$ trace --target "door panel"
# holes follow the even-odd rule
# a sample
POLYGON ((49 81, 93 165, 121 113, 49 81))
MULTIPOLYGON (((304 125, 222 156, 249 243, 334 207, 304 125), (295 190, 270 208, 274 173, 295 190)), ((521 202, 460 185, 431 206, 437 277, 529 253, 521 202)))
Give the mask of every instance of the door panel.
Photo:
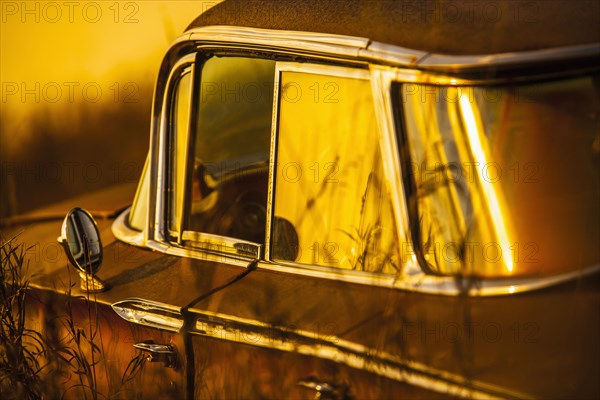
POLYGON ((47 351, 44 363, 48 363, 42 375, 44 392, 50 398, 79 399, 85 397, 91 398, 93 393, 99 397, 120 398, 148 398, 165 399, 182 398, 184 391, 183 365, 176 369, 166 368, 162 364, 147 362, 132 345, 144 341, 153 341, 157 343, 170 343, 176 348, 179 354, 183 356, 181 343, 176 334, 129 323, 118 317, 110 306, 89 301, 83 298, 73 298, 54 292, 38 290, 29 293, 28 299, 27 326, 43 334, 47 351))
POLYGON ((448 397, 442 395, 355 369, 330 361, 291 352, 287 352, 198 336, 194 336, 193 341, 197 361, 195 398, 221 398, 314 399, 317 392, 309 383, 325 383, 333 385, 337 398, 424 398, 435 399, 448 397), (304 386, 300 385, 301 380, 305 382, 304 386))
MULTIPOLYGON (((378 375, 456 394, 467 394, 465 387, 471 387, 475 395, 558 397, 574 393, 584 397, 599 394, 593 378, 600 370, 600 355, 595 344, 600 328, 596 312, 600 304, 600 281, 598 274, 586 282, 572 283, 525 294, 484 298, 431 295, 297 275, 284 274, 259 268, 238 282, 206 298, 192 309, 204 324, 198 333, 219 338, 209 349, 195 343, 195 350, 213 360, 208 369, 215 363, 227 365, 228 375, 247 374, 245 364, 227 356, 230 346, 252 347, 252 363, 271 370, 260 375, 277 377, 297 366, 285 364, 292 356, 273 356, 282 350, 315 356, 309 367, 299 369, 295 376, 337 377, 324 371, 366 369, 370 378, 362 377, 351 380, 354 392, 369 393, 371 382, 378 375), (569 379, 560 378, 564 367, 570 370, 569 379), (542 378, 555 375, 557 380, 550 382, 542 378), (256 357, 267 359, 258 362, 256 357)), ((271 389, 281 386, 277 379, 270 381, 271 389)), ((264 378, 264 387, 269 387, 268 378, 264 378)), ((294 364, 303 365, 295 359, 294 364)))

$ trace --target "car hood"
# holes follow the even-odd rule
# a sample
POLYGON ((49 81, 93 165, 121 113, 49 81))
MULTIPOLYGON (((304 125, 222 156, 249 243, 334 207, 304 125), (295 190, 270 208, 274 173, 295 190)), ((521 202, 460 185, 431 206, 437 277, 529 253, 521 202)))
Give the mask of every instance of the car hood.
POLYGON ((21 214, 7 218, 0 219, 0 227, 4 230, 37 222, 57 219, 62 220, 68 211, 74 207, 80 207, 85 209, 91 213, 95 218, 113 218, 132 203, 137 184, 133 183, 125 183, 78 196, 21 214))
POLYGON ((80 207, 89 211, 96 220, 104 246, 116 241, 111 231, 111 227, 113 220, 119 213, 130 205, 135 194, 136 184, 128 183, 114 186, 63 201, 19 215, 0 220, 0 230, 3 242, 14 238, 15 243, 23 244, 26 258, 29 265, 29 273, 34 275, 47 274, 59 268, 64 268, 67 262, 62 246, 57 242, 57 238, 60 234, 63 219, 70 210, 75 207, 80 207))

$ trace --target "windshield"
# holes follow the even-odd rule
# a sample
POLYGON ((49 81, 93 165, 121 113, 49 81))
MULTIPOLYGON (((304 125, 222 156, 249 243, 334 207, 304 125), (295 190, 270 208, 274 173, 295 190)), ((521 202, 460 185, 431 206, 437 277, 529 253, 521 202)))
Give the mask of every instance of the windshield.
POLYGON ((394 94, 402 127, 400 137, 401 155, 408 207, 411 214, 412 253, 429 272, 441 274, 461 273, 490 276, 551 274, 590 266, 599 263, 600 145, 600 92, 598 75, 534 84, 507 86, 450 87, 411 84, 395 85, 394 94))
POLYGON ((129 216, 128 222, 131 228, 139 231, 143 231, 145 227, 147 217, 148 209, 149 181, 149 154, 146 159, 140 180, 138 186, 135 197, 129 216))

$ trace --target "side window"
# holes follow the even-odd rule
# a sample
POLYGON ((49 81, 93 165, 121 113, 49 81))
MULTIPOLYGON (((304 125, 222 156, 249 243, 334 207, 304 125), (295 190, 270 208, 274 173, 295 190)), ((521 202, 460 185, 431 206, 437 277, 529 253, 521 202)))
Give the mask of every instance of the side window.
POLYGON ((194 130, 190 144, 190 161, 187 165, 192 169, 186 189, 187 210, 184 226, 183 240, 189 240, 191 245, 203 240, 196 233, 222 236, 257 243, 264 243, 265 233, 273 98, 275 61, 238 57, 213 57, 203 62, 199 83, 195 87, 198 103, 192 126, 194 130))
POLYGON ((271 258, 275 260, 373 272, 394 273, 398 271, 399 263, 395 221, 384 175, 379 145, 379 138, 370 81, 363 79, 286 71, 282 71, 280 77, 277 166, 275 186, 273 229, 271 237, 271 258))

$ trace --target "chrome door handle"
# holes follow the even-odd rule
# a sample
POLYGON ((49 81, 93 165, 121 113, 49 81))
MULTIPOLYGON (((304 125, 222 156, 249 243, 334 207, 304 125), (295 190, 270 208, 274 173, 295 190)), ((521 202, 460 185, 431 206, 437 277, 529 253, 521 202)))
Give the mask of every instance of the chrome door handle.
POLYGON ((178 359, 176 349, 171 345, 157 344, 151 341, 142 342, 134 344, 134 347, 142 351, 142 352, 147 353, 146 360, 150 362, 161 362, 165 364, 165 367, 172 368, 176 368, 178 359))
POLYGON ((345 385, 340 385, 318 380, 317 378, 311 377, 304 379, 300 379, 297 383, 299 386, 316 391, 315 396, 315 400, 348 400, 353 398, 349 393, 349 388, 345 385))

